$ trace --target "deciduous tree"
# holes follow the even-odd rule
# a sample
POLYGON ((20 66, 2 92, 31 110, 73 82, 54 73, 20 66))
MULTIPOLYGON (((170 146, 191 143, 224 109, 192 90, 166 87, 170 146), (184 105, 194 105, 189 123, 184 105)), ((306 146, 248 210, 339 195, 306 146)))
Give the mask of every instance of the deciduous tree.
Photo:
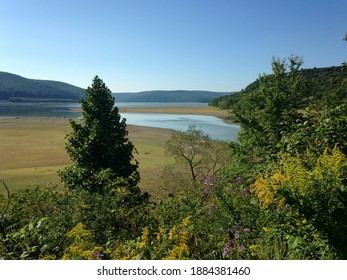
POLYGON ((288 63, 278 59, 274 59, 272 63, 273 75, 264 75, 259 78, 259 86, 255 91, 245 94, 232 106, 232 110, 239 120, 241 124, 241 130, 239 134, 239 140, 241 147, 245 153, 252 155, 261 160, 269 160, 274 158, 279 151, 287 151, 286 137, 296 131, 295 122, 302 122, 303 116, 300 110, 307 105, 305 97, 309 89, 307 84, 300 74, 299 69, 303 63, 301 59, 297 57, 290 57, 288 63))
POLYGON ((208 176, 212 176, 222 168, 230 159, 226 142, 213 140, 206 134, 202 130, 198 129, 194 126, 190 126, 188 130, 184 132, 177 131, 172 134, 170 139, 166 142, 166 149, 169 155, 173 156, 176 160, 178 164, 190 174, 189 176, 192 182, 201 182, 208 176))

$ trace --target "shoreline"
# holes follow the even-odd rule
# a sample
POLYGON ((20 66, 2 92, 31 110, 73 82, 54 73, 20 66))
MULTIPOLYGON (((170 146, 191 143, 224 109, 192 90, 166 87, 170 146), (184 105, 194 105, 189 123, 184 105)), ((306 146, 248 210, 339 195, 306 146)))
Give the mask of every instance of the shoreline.
POLYGON ((120 112, 127 112, 146 113, 161 113, 166 114, 164 113, 173 114, 185 114, 204 115, 208 115, 220 117, 225 117, 229 114, 226 110, 222 110, 218 108, 214 107, 206 106, 197 106, 193 107, 118 107, 120 112))
MULTIPOLYGON (((225 123, 232 124, 237 124, 234 120, 230 118, 230 114, 228 110, 217 108, 219 107, 207 106, 191 106, 187 107, 182 104, 182 107, 178 107, 168 104, 167 106, 161 107, 154 106, 148 107, 122 107, 115 104, 118 109, 120 114, 123 113, 141 113, 164 114, 174 114, 193 115, 212 116, 222 119, 225 123)), ((63 111, 73 113, 81 113, 82 111, 81 107, 76 107, 72 105, 67 107, 63 109, 59 109, 59 111, 63 111)), ((28 117, 28 118, 36 116, 0 116, 1 118, 8 117, 16 117, 23 118, 28 117)), ((65 117, 66 118, 76 118, 74 117, 65 117)), ((65 118, 62 115, 60 118, 65 118)), ((53 118, 59 116, 52 116, 53 118)), ((46 116, 41 117, 45 118, 46 116)))
MULTIPOLYGON (((54 123, 58 125, 60 124, 62 125, 66 124, 66 128, 68 129, 70 127, 69 122, 70 119, 75 119, 73 118, 66 117, 46 116, 0 116, 0 125, 11 125, 16 123, 19 122, 23 125, 28 124, 33 124, 37 123, 38 124, 54 123)), ((164 131, 168 133, 170 133, 174 131, 173 129, 166 128, 162 128, 146 126, 127 124, 127 128, 129 128, 129 133, 133 132, 137 132, 145 129, 149 131, 149 132, 164 131)))
MULTIPOLYGON (((167 114, 171 114, 194 115, 198 115, 213 116, 222 119, 225 123, 238 125, 230 119, 230 115, 228 110, 221 109, 216 107, 208 106, 195 106, 193 107, 116 107, 119 109, 119 113, 144 113, 167 114)), ((82 112, 81 108, 71 107, 69 111, 76 112, 82 112)))
MULTIPOLYGON (((188 107, 184 106, 180 107, 171 106, 159 107, 154 106, 150 107, 120 107, 116 106, 119 110, 119 112, 125 112, 148 113, 161 113, 184 114, 188 113, 195 114, 216 115, 225 116, 229 113, 227 111, 216 107, 206 106, 192 106, 188 107)), ((75 112, 82 112, 82 111, 81 107, 69 107, 69 110, 75 112)))

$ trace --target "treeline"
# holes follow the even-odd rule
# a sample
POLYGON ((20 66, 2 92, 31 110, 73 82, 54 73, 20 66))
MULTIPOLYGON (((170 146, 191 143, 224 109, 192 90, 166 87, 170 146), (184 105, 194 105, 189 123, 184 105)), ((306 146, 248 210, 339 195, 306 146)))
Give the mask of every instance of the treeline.
POLYGON ((29 79, 16 75, 4 72, 0 72, 0 100, 16 102, 20 102, 22 101, 26 102, 35 101, 48 101, 59 100, 64 102, 73 100, 78 101, 81 97, 85 96, 85 90, 66 83, 55 81, 41 80, 29 79))
MULTIPOLYGON (((85 96, 85 90, 81 88, 65 83, 56 81, 28 79, 17 75, 4 72, 0 72, 0 100, 15 102, 63 102, 78 101, 80 98, 85 96)), ((115 93, 111 94, 115 97, 116 102, 195 102, 208 103, 215 98, 229 94, 226 92, 218 92, 195 90, 153 90, 155 91, 150 91, 122 93, 115 93)))
POLYGON ((113 97, 114 96, 117 102, 194 102, 209 103, 213 99, 220 96, 227 94, 226 92, 213 92, 209 91, 189 90, 157 90, 155 91, 146 91, 135 93, 113 93, 113 97))
POLYGON ((67 190, 40 188, 13 193, 10 200, 6 196, 0 197, 0 257, 4 259, 249 259, 253 260, 294 259, 347 259, 347 105, 345 80, 340 80, 319 98, 310 98, 316 95, 316 87, 303 76, 301 71, 302 59, 291 57, 286 61, 274 59, 272 63, 273 74, 259 76, 257 88, 240 96, 230 109, 241 126, 238 142, 215 141, 193 126, 185 132, 175 132, 167 142, 167 155, 175 158, 175 163, 167 167, 163 175, 165 182, 162 187, 168 195, 160 200, 153 200, 138 187, 140 176, 135 148, 127 137, 126 124, 121 118, 110 92, 102 81, 97 76, 82 102, 83 118, 78 121, 72 121, 66 148, 73 164, 58 172, 67 190))
MULTIPOLYGON (((346 83, 347 75, 346 66, 342 65, 343 66, 335 66, 322 68, 302 69, 299 72, 302 77, 310 88, 310 90, 304 98, 313 101, 318 101, 322 99, 328 102, 331 97, 331 93, 342 83, 346 83)), ((209 104, 212 106, 218 107, 224 109, 230 109, 232 106, 234 104, 240 100, 240 96, 254 91, 258 89, 260 85, 259 79, 250 84, 243 90, 234 94, 218 97, 212 100, 209 104)))

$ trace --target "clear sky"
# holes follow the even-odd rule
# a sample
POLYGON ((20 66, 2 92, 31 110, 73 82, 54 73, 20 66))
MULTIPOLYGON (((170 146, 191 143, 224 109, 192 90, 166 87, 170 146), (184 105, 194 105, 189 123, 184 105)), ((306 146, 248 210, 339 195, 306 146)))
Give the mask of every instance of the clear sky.
POLYGON ((196 89, 218 91, 235 91, 240 90, 256 79, 260 74, 271 72, 271 61, 273 57, 285 58, 293 54, 304 58, 304 68, 323 67, 338 65, 347 60, 347 42, 342 41, 347 29, 347 0, 341 0, 83 0, 0 0, 0 70, 20 75, 28 78, 58 80, 85 88, 90 85, 94 76, 99 75, 113 92, 138 91, 160 89, 196 89))

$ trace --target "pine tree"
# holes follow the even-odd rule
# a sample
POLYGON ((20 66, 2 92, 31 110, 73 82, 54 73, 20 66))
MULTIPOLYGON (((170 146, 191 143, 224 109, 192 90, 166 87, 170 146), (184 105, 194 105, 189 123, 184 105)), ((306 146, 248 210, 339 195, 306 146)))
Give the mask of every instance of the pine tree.
POLYGON ((139 181, 138 163, 133 156, 135 149, 132 143, 128 138, 128 132, 126 128, 126 121, 120 115, 110 91, 103 81, 97 75, 93 80, 93 85, 86 90, 86 98, 81 100, 82 114, 82 118, 80 121, 70 120, 70 125, 73 131, 66 136, 67 142, 66 149, 73 163, 59 172, 61 178, 64 185, 70 189, 79 188, 83 188, 92 191, 102 192, 105 185, 105 179, 109 184, 110 180, 121 179, 126 181, 128 185, 135 187, 139 181))

